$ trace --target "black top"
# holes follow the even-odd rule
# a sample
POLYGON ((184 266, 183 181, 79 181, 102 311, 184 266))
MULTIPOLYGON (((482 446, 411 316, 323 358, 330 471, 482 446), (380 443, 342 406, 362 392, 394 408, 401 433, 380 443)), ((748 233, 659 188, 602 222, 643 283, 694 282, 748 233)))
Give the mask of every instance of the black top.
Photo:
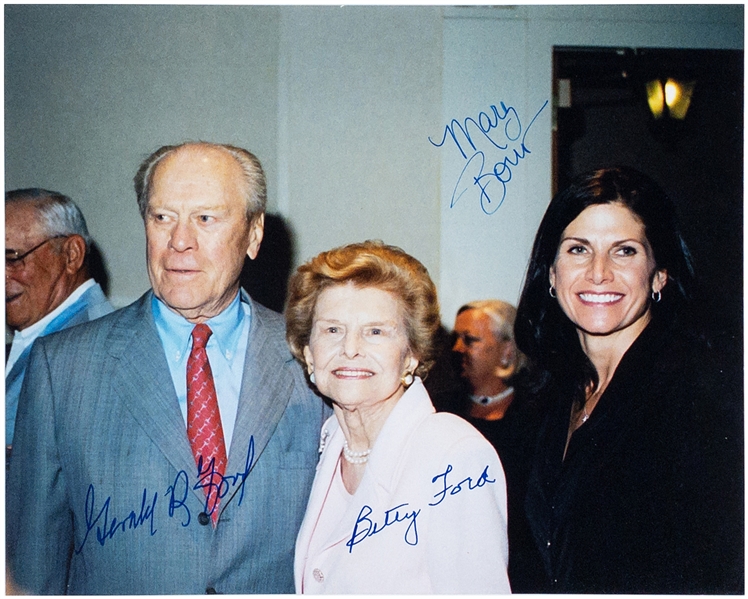
POLYGON ((514 398, 501 419, 490 421, 466 416, 469 410, 470 399, 464 399, 464 410, 461 415, 480 431, 496 450, 500 458, 505 473, 507 488, 509 559, 508 572, 512 592, 530 592, 534 587, 535 582, 542 574, 537 551, 534 545, 524 511, 524 504, 528 478, 541 417, 541 412, 538 406, 530 401, 523 391, 520 385, 515 386, 514 398))
POLYGON ((570 394, 557 387, 550 392, 554 402, 540 432, 526 500, 527 515, 547 578, 534 592, 571 593, 743 593, 743 501, 742 394, 720 369, 709 367, 709 350, 695 341, 651 323, 623 356, 613 377, 588 420, 572 436, 565 460, 564 453, 572 404, 570 394))

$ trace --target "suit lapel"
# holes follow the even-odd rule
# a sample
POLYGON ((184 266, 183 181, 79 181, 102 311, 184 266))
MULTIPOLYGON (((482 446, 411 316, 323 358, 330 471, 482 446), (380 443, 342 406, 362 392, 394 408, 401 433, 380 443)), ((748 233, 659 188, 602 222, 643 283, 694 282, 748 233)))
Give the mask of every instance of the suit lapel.
MULTIPOLYGON (((122 367, 117 369, 112 385, 119 389, 119 394, 134 418, 173 466, 195 476, 196 466, 186 433, 186 427, 169 374, 169 369, 153 319, 151 308, 152 292, 148 292, 128 310, 123 312, 109 339, 109 355, 122 362, 122 367)), ((245 295, 251 306, 252 317, 237 414, 226 476, 248 473, 262 454, 285 410, 293 390, 293 377, 286 375, 290 358, 283 339, 271 333, 260 307, 245 295)), ((222 498, 221 511, 244 485, 234 484, 229 496, 222 498)), ((204 491, 200 488, 192 490, 200 500, 204 502, 204 491)))
MULTIPOLYGON (((251 305, 251 324, 234 432, 228 458, 227 474, 248 473, 257 461, 267 445, 278 423, 283 415, 293 390, 293 377, 287 374, 289 355, 284 340, 272 334, 260 307, 246 295, 243 296, 251 305)), ((221 504, 224 508, 230 502, 226 497, 221 504)), ((232 493, 232 497, 241 486, 235 485, 232 493)))
MULTIPOLYGON (((410 437, 420 422, 435 411, 421 380, 418 378, 400 399, 388 417, 377 438, 363 477, 345 512, 340 519, 338 525, 325 544, 325 549, 350 540, 353 534, 355 525, 365 506, 371 507, 370 518, 381 526, 383 513, 396 506, 391 504, 399 464, 405 455, 410 437)), ((332 479, 343 444, 344 438, 342 431, 336 426, 322 458, 317 477, 327 483, 332 479)), ((307 510, 316 515, 322 507, 322 494, 316 497, 312 492, 315 512, 311 502, 307 510)), ((362 530, 366 529, 366 521, 363 519, 362 530)))
MULTIPOLYGON (((162 346, 155 327, 151 310, 152 293, 148 292, 124 314, 112 331, 109 341, 109 354, 121 362, 121 368, 115 369, 115 376, 112 384, 136 421, 172 465, 178 470, 183 470, 194 478, 196 474, 196 466, 186 433, 186 426, 180 410, 162 346)), ((200 501, 204 501, 204 491, 198 488, 195 492, 200 501)))
MULTIPOLYGON (((384 511, 395 506, 389 505, 391 496, 370 473, 366 473, 362 479, 359 486, 341 517, 338 524, 324 545, 325 550, 340 544, 349 544, 355 532, 358 539, 356 543, 362 540, 361 535, 365 533, 368 527, 368 520, 381 527, 383 523, 382 518, 384 511), (360 526, 356 527, 360 517, 362 518, 360 526)), ((335 468, 337 468, 338 460, 336 456, 335 461, 335 468)))

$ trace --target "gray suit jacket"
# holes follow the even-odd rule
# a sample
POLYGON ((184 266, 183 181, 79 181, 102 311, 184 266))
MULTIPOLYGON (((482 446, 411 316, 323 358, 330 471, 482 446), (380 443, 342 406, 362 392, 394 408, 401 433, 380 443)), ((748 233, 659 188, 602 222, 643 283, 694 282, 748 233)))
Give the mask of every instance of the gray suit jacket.
POLYGON ((7 555, 13 582, 30 593, 112 594, 293 593, 293 546, 304 512, 318 456, 319 431, 329 412, 307 386, 301 369, 292 359, 285 344, 283 318, 253 302, 251 327, 236 423, 221 491, 220 517, 215 530, 204 513, 205 501, 166 360, 151 314, 150 291, 137 302, 106 317, 38 340, 35 344, 20 401, 6 497, 7 555))

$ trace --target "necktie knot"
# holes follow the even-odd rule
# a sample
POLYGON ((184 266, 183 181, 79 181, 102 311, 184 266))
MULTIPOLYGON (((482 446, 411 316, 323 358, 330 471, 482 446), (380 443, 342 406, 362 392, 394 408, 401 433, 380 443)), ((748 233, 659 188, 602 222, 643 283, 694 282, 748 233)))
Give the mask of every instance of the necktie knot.
POLYGON ((212 335, 212 331, 208 325, 202 323, 195 326, 192 332, 193 345, 193 349, 203 349, 205 348, 210 337, 212 335))

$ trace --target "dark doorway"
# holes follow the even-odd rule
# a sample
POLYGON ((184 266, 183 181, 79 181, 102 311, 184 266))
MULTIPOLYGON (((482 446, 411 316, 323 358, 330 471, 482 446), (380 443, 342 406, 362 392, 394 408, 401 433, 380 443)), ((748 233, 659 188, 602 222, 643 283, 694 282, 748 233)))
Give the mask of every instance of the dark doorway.
POLYGON ((575 174, 604 166, 625 165, 639 169, 659 182, 676 203, 702 288, 703 316, 716 343, 742 378, 743 292, 743 52, 735 51, 560 47, 554 49, 554 86, 557 102, 554 138, 554 189, 564 188, 575 174), (685 120, 653 117, 647 101, 646 81, 668 77, 696 82, 685 120))

